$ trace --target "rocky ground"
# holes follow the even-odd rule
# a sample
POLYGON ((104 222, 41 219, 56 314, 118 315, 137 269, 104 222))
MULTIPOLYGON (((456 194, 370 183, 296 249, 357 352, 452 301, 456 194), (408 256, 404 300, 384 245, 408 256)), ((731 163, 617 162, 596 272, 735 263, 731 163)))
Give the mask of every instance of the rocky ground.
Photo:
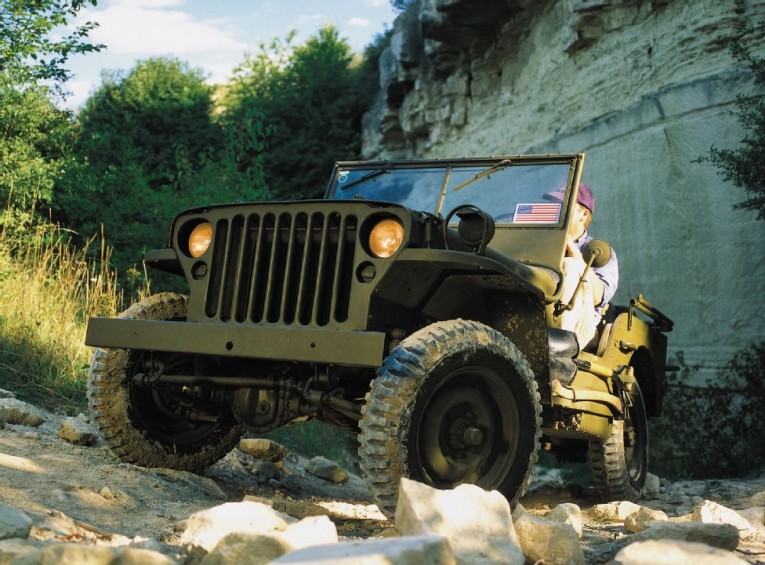
MULTIPOLYGON (((745 480, 687 481, 670 482, 653 478, 647 498, 636 505, 629 503, 599 505, 588 489, 568 488, 556 473, 541 471, 512 517, 500 505, 495 523, 508 519, 518 533, 509 537, 524 550, 516 562, 482 547, 479 559, 440 544, 453 533, 443 530, 450 521, 449 506, 459 508, 463 518, 469 514, 462 500, 442 500, 421 484, 406 491, 407 511, 395 525, 386 519, 372 502, 362 480, 327 461, 309 460, 260 441, 246 443, 228 456, 201 475, 162 469, 147 469, 116 461, 83 417, 67 418, 39 410, 0 390, 0 563, 82 563, 86 551, 89 563, 180 563, 187 565, 241 562, 235 551, 244 541, 229 536, 228 554, 214 546, 226 535, 246 529, 256 509, 258 541, 280 539, 269 551, 257 546, 262 559, 249 562, 263 563, 286 553, 278 562, 369 563, 356 555, 343 562, 336 552, 322 562, 319 552, 306 561, 300 547, 330 543, 344 551, 371 551, 377 539, 382 551, 409 551, 416 546, 426 563, 515 562, 625 563, 658 562, 655 557, 626 558, 626 546, 657 550, 664 559, 678 548, 700 557, 664 562, 765 563, 765 475, 745 480), (421 509, 443 509, 435 526, 421 509), (572 539, 570 546, 559 546, 563 539, 572 539)), ((496 501, 492 499, 477 506, 484 515, 496 501)), ((473 501, 488 493, 461 493, 473 501)))

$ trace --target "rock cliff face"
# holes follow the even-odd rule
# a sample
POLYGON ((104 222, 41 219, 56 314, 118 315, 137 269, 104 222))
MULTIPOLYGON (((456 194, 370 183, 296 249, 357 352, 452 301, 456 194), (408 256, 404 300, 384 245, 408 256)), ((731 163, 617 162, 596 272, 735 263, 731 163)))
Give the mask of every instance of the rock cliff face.
POLYGON ((712 165, 693 162, 713 146, 735 148, 744 134, 732 112, 737 94, 765 93, 765 85, 755 83, 747 69, 738 65, 727 50, 730 40, 745 40, 757 54, 765 53, 765 38, 742 35, 743 25, 765 20, 765 0, 421 0, 396 20, 391 46, 381 58, 381 90, 376 106, 365 116, 364 153, 368 158, 475 156, 519 153, 586 152, 584 179, 595 189, 598 210, 590 232, 609 240, 620 256, 621 280, 616 302, 623 303, 640 292, 676 322, 669 353, 700 370, 694 373, 699 383, 712 378, 735 351, 763 339, 765 279, 765 222, 756 222, 754 214, 731 209, 745 194, 722 181, 712 165))

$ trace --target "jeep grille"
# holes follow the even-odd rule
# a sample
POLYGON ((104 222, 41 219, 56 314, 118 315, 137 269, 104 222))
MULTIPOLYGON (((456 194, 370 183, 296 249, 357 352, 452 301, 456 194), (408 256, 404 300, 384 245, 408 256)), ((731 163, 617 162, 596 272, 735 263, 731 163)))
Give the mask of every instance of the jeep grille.
POLYGON ((205 316, 223 321, 314 325, 324 326, 331 322, 344 322, 348 317, 350 288, 357 234, 358 219, 350 214, 311 212, 267 212, 236 215, 230 218, 218 219, 214 230, 213 252, 205 301, 205 316))

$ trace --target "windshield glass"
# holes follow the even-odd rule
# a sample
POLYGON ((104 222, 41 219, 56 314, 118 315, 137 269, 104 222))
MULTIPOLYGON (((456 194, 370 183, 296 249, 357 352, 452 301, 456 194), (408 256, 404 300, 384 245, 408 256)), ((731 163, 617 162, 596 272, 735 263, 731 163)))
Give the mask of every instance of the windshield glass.
POLYGON ((559 224, 563 218, 563 197, 571 170, 570 163, 513 163, 509 160, 495 163, 446 163, 423 167, 393 165, 357 167, 337 167, 328 195, 330 199, 358 199, 394 202, 415 210, 445 215, 457 206, 465 204, 475 205, 493 216, 498 224, 525 226, 531 224, 559 224))

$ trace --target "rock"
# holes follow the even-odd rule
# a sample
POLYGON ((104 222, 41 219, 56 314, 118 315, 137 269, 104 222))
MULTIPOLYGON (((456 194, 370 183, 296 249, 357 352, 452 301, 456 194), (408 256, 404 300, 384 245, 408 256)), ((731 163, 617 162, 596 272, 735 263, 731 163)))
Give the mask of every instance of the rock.
POLYGON ((11 539, 0 540, 0 565, 6 565, 11 563, 14 558, 35 552, 42 547, 42 543, 36 540, 28 539, 22 539, 15 538, 11 539))
POLYGON ((670 540, 650 540, 633 543, 620 550, 610 563, 614 565, 733 565, 748 563, 730 552, 700 543, 670 540))
MULTIPOLYGON (((392 564, 401 565, 453 565, 467 563, 456 559, 447 540, 440 536, 426 535, 355 542, 349 542, 330 545, 314 546, 289 553, 273 561, 274 565, 282 564, 341 565, 388 565, 392 564)), ((507 563, 504 561, 498 561, 494 563, 507 563)))
POLYGON ((585 512, 587 516, 595 520, 608 521, 623 521, 631 514, 638 511, 641 507, 634 503, 627 501, 622 501, 603 504, 596 504, 585 512))
POLYGON ((741 537, 745 538, 754 533, 754 530, 749 522, 745 518, 735 511, 712 501, 705 500, 694 508, 693 513, 693 519, 697 522, 716 524, 730 524, 737 528, 741 537))
POLYGON ((738 513, 746 519, 751 525, 761 527, 765 526, 765 507, 752 507, 737 511, 738 513))
POLYGON ((16 557, 13 561, 13 565, 175 565, 176 561, 160 553, 148 550, 131 548, 81 545, 73 544, 57 544, 16 557))
POLYGON ((293 549, 300 549, 304 547, 332 543, 337 543, 338 539, 336 527, 332 521, 326 516, 311 516, 303 519, 296 523, 290 525, 278 536, 283 540, 293 549))
POLYGON ((14 398, 6 397, 8 398, 0 398, 0 421, 9 424, 13 424, 36 427, 47 421, 44 413, 36 407, 14 398))
POLYGON ((10 507, 0 504, 0 539, 17 538, 25 538, 28 536, 32 526, 32 520, 25 513, 10 507))
POLYGON ((524 559, 513 524, 509 504, 506 498, 496 491, 488 492, 472 484, 463 484, 452 490, 439 490, 402 477, 400 484, 395 522, 402 536, 437 535, 447 539, 456 559, 460 564, 501 563, 523 565, 524 559))
POLYGON ((256 502, 264 504, 278 511, 298 519, 314 516, 330 516, 329 510, 321 506, 306 501, 280 500, 274 500, 245 494, 244 501, 256 502))
POLYGON ((631 514, 624 520, 624 526, 630 533, 639 533, 645 530, 645 529, 649 523, 660 521, 668 521, 669 519, 665 512, 644 507, 641 507, 638 511, 631 514))
POLYGON ((740 539, 739 533, 736 527, 729 524, 715 524, 691 522, 678 523, 668 522, 656 522, 648 525, 644 531, 631 537, 631 541, 662 540, 671 540, 697 542, 723 549, 732 550, 738 546, 740 539))
POLYGON ((164 480, 170 480, 176 483, 184 484, 193 489, 215 500, 226 500, 227 496, 214 480, 190 472, 164 468, 150 469, 151 473, 164 480))
POLYGON ((311 546, 337 543, 337 532, 333 523, 325 516, 308 518, 287 526, 284 531, 273 531, 272 533, 256 534, 238 532, 226 535, 203 560, 200 565, 225 565, 229 563, 241 563, 256 564, 267 563, 289 552, 311 546))
POLYGON ((270 461, 262 461, 258 460, 251 470, 255 476, 258 484, 268 484, 270 481, 279 479, 280 474, 276 464, 270 461))
POLYGON ((661 491, 661 481, 659 477, 653 474, 649 473, 646 476, 645 487, 644 485, 643 496, 646 500, 654 500, 660 497, 661 491))
POLYGON ((579 536, 572 526, 563 522, 537 517, 527 512, 513 523, 526 560, 534 563, 541 562, 547 565, 583 565, 585 561, 583 552, 579 544, 579 536))
POLYGON ((345 483, 349 478, 349 474, 336 463, 318 455, 309 461, 305 468, 306 472, 318 477, 338 484, 345 483))
POLYGON ((78 418, 68 417, 63 420, 59 429, 58 436, 72 444, 79 445, 89 446, 94 444, 98 438, 98 433, 94 427, 78 418))
POLYGON ((4 389, 0 389, 0 399, 8 398, 12 398, 12 399, 16 398, 14 393, 10 391, 4 389))
MULTIPOLYGON (((583 535, 583 526, 581 509, 578 505, 571 503, 562 503, 553 508, 544 518, 555 521, 565 523, 572 527, 580 540, 583 535)), ((514 521, 518 520, 514 511, 513 516, 514 521)))
POLYGON ((239 450, 261 460, 265 461, 276 462, 284 460, 288 454, 288 449, 280 444, 269 439, 261 438, 245 438, 240 441, 238 446, 239 450))
POLYGON ((337 529, 327 516, 313 516, 297 522, 289 516, 283 514, 264 504, 246 501, 239 503, 228 503, 193 514, 185 522, 185 528, 180 539, 181 545, 200 547, 208 551, 215 549, 217 554, 239 553, 243 544, 252 547, 265 538, 272 538, 277 541, 264 541, 265 548, 272 553, 279 548, 289 551, 311 545, 317 545, 337 542, 337 529), (228 537, 233 534, 241 534, 241 537, 228 537), (229 538, 226 544, 221 545, 225 538, 229 538), (225 549, 229 543, 232 547, 225 549))
POLYGON ((224 565, 235 564, 262 565, 280 557, 292 550, 287 541, 275 536, 238 532, 227 535, 200 561, 199 565, 224 565))
POLYGON ((765 490, 760 492, 756 493, 750 497, 748 501, 748 505, 756 507, 761 506, 765 507, 765 490))
POLYGON ((208 551, 212 550, 223 538, 232 533, 264 534, 285 529, 293 519, 274 510, 266 505, 254 502, 241 502, 239 503, 227 503, 192 514, 185 522, 185 527, 180 540, 181 545, 199 546, 208 551))

